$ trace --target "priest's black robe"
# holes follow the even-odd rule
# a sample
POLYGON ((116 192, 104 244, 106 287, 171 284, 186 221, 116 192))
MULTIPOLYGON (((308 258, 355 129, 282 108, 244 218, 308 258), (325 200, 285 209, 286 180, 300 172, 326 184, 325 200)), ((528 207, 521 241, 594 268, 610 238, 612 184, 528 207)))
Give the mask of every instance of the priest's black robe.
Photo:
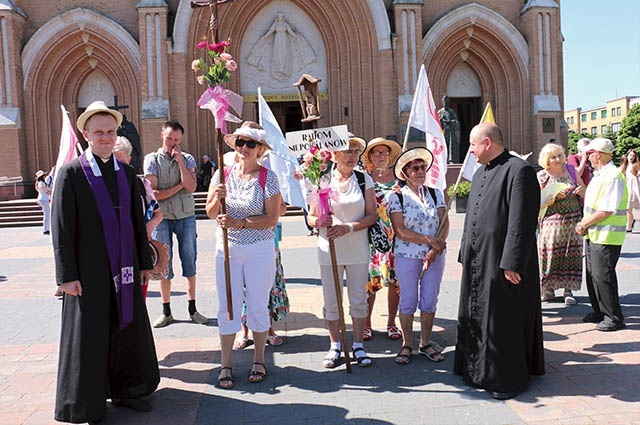
MULTIPOLYGON (((114 284, 112 279, 101 219, 94 197, 78 159, 60 168, 54 189, 52 230, 57 284, 79 280, 82 286, 82 297, 65 294, 63 302, 55 413, 55 420, 76 423, 101 420, 105 415, 107 398, 139 398, 153 393, 159 382, 159 373, 153 337, 145 304, 142 297, 139 270, 152 268, 136 174, 130 166, 118 163, 125 170, 131 198, 131 216, 134 232, 134 322, 121 331, 119 326, 114 284)), ((118 189, 112 156, 106 164, 96 157, 114 205, 118 206, 118 189)))
POLYGON ((454 371, 469 383, 491 391, 508 393, 524 391, 528 386, 530 375, 544 375, 544 360, 536 233, 537 219, 540 203, 540 191, 533 166, 505 151, 488 164, 483 166, 475 173, 469 198, 459 256, 463 267, 458 318, 454 371), (511 284, 504 276, 505 269, 518 272, 523 280, 518 284, 511 284))

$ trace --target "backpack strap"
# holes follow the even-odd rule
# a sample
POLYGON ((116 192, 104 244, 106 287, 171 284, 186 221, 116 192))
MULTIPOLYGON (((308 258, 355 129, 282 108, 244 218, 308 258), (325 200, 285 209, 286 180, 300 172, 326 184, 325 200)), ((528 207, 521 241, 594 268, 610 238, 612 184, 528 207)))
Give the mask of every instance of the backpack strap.
MULTIPOLYGON (((259 175, 258 179, 260 185, 263 190, 265 189, 266 185, 268 170, 265 166, 261 166, 259 171, 259 175)), ((224 181, 226 182, 231 171, 232 167, 224 167, 224 181)))
POLYGON ((435 206, 436 205, 437 207, 437 201, 435 189, 431 187, 427 186, 426 186, 433 200, 435 206))
POLYGON ((566 166, 569 173, 575 184, 577 185, 576 169, 575 168, 572 164, 568 164, 567 162, 566 166))
POLYGON ((259 183, 262 189, 264 190, 266 186, 266 185, 268 170, 266 167, 262 166, 260 167, 259 176, 259 183))
POLYGON ((364 173, 360 172, 361 171, 354 170, 358 183, 364 197, 366 186, 364 173))

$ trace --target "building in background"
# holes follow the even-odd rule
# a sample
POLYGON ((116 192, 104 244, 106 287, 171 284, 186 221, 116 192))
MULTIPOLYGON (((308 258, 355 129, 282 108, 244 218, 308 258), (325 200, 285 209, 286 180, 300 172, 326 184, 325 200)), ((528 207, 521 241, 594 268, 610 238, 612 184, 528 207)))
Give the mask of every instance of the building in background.
POLYGON ((571 110, 565 112, 565 118, 569 131, 577 133, 581 133, 601 136, 611 133, 615 135, 620 129, 621 123, 633 106, 640 104, 640 97, 626 96, 619 98, 607 101, 604 106, 588 109, 579 108, 571 110))
MULTIPOLYGON (((559 0, 351 0, 236 0, 219 6, 220 35, 234 40, 230 52, 240 65, 227 87, 245 97, 243 119, 257 119, 256 93, 259 86, 284 130, 300 130, 301 112, 294 83, 304 72, 320 78, 321 126, 346 124, 352 132, 366 139, 381 136, 402 141, 420 66, 425 64, 436 103, 446 94, 461 121, 461 158, 467 150, 469 129, 479 121, 485 104, 490 101, 509 148, 519 152, 536 152, 551 137, 566 143, 567 133, 563 112, 563 66, 559 0)), ((215 152, 213 121, 209 112, 198 109, 196 102, 204 88, 197 83, 189 65, 201 52, 194 47, 208 32, 209 8, 191 9, 188 0, 114 0, 107 2, 88 0, 0 0, 0 119, 0 175, 32 177, 37 169, 49 169, 57 154, 61 122, 60 104, 65 104, 74 120, 92 100, 99 99, 119 108, 140 134, 143 154, 156 148, 162 122, 171 117, 185 125, 184 149, 197 156, 215 152)))

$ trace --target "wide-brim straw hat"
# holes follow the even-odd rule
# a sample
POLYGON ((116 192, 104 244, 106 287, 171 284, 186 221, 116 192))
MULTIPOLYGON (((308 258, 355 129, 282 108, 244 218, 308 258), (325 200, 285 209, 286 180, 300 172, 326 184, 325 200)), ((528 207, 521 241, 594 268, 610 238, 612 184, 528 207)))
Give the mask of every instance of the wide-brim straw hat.
POLYGON ((37 179, 45 175, 46 173, 46 172, 42 170, 38 170, 35 174, 35 178, 37 179))
POLYGON ((395 163, 400 155, 402 151, 400 145, 395 141, 385 139, 381 137, 373 138, 367 145, 363 153, 361 159, 363 164, 368 171, 374 168, 374 163, 370 160, 369 155, 372 149, 377 146, 385 146, 390 149, 389 158, 389 166, 395 163))
POLYGON ((395 175, 398 180, 406 181, 406 177, 403 175, 402 171, 405 166, 412 161, 417 160, 423 160, 426 166, 426 172, 430 169, 433 163, 433 154, 427 149, 423 147, 417 147, 408 150, 401 154, 397 160, 394 167, 394 171, 395 175))
POLYGON ((93 101, 86 109, 78 118, 76 123, 77 125, 77 129, 83 131, 86 122, 89 118, 97 113, 104 112, 111 114, 115 118, 117 122, 117 128, 121 125, 123 118, 121 113, 115 110, 109 108, 104 101, 93 101))
MULTIPOLYGON (((357 137, 350 133, 349 132, 349 136, 348 141, 350 146, 351 143, 355 143, 359 145, 359 150, 360 148, 363 152, 365 149, 367 144, 366 141, 361 138, 357 137)), ((331 155, 331 161, 335 162, 335 155, 331 155)), ((336 151, 332 153, 334 154, 340 151, 336 151)), ((348 148, 344 150, 346 150, 349 148, 347 147, 348 148)))
POLYGON ((239 128, 234 131, 234 133, 225 135, 224 139, 228 146, 229 146, 235 150, 235 143, 238 137, 242 136, 244 138, 252 140, 261 143, 268 149, 272 149, 272 147, 266 142, 267 136, 265 129, 251 127, 252 124, 249 122, 244 122, 239 128))

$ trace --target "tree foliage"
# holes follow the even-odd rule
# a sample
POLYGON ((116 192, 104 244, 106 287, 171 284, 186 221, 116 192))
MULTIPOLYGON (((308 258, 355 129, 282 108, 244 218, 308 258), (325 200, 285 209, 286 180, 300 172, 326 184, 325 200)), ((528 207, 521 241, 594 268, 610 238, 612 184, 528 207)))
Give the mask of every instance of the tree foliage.
POLYGON ((616 155, 618 158, 625 154, 630 149, 634 149, 638 153, 640 146, 640 105, 635 105, 629 112, 622 122, 620 129, 617 134, 616 155))

